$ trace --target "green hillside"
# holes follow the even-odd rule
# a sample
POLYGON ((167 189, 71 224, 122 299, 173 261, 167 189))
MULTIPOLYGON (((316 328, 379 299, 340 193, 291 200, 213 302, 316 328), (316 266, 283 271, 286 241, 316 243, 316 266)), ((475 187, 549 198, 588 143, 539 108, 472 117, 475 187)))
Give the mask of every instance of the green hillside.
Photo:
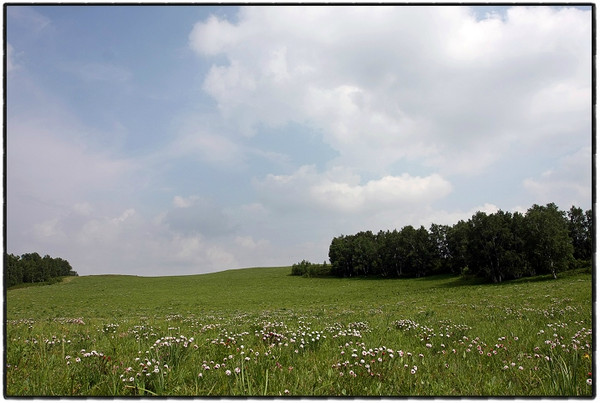
POLYGON ((97 276, 72 277, 59 284, 10 290, 6 293, 7 333, 7 394, 12 396, 85 395, 209 395, 232 396, 283 395, 320 396, 341 395, 444 396, 590 396, 592 392, 592 276, 585 273, 561 273, 556 281, 549 276, 497 284, 475 284, 450 276, 389 280, 370 279, 308 278, 290 276, 290 267, 231 270, 212 274, 173 277, 97 276), (139 362, 157 365, 142 372, 139 362))

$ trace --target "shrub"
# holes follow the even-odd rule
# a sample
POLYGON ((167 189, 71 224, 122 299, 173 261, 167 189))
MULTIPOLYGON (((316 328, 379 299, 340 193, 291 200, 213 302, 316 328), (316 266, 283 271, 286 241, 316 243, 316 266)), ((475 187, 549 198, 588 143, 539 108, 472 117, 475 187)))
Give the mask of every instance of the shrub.
POLYGON ((331 275, 331 266, 325 262, 322 264, 318 264, 312 263, 306 260, 302 260, 301 262, 292 265, 292 270, 291 274, 293 275, 307 277, 325 277, 331 275))

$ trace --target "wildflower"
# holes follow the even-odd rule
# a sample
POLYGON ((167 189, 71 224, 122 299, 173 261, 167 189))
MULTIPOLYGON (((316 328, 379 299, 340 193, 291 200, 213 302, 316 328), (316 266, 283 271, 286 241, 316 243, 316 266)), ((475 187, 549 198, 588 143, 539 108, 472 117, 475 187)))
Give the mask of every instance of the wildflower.
POLYGON ((591 386, 593 381, 592 382, 592 378, 588 378, 586 381, 587 384, 591 386))
POLYGON ((518 369, 522 371, 524 368, 521 366, 519 366, 518 369))
POLYGON ((230 370, 226 370, 225 373, 228 377, 229 376, 231 375, 231 371, 230 370))
POLYGON ((239 367, 236 367, 234 370, 235 373, 238 374, 242 371, 241 370, 239 367))
POLYGON ((290 393, 288 389, 285 389, 284 392, 284 394, 289 394, 290 393))

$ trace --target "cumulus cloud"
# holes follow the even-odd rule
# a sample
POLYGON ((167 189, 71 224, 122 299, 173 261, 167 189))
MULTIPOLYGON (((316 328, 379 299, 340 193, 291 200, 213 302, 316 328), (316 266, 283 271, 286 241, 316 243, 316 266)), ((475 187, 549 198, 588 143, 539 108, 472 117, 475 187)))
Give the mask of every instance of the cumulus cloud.
MULTIPOLYGON (((180 228, 172 223, 173 219, 167 214, 167 218, 156 219, 139 212, 134 208, 129 208, 106 215, 94 210, 94 206, 83 203, 61 210, 60 216, 48 219, 41 218, 33 223, 26 236, 26 242, 11 236, 11 242, 19 241, 20 246, 26 245, 24 250, 10 251, 19 254, 33 250, 67 258, 81 275, 100 273, 122 273, 148 275, 175 275, 206 272, 234 268, 253 263, 259 265, 264 254, 272 254, 271 258, 280 258, 277 264, 286 263, 266 239, 254 239, 251 235, 240 235, 235 233, 215 235, 202 226, 205 234, 187 227, 180 228)), ((175 210, 185 210, 191 207, 175 207, 175 210)), ((199 220, 191 218, 194 223, 199 220)))
POLYGON ((386 176, 380 179, 370 180, 362 184, 359 176, 342 169, 332 169, 323 173, 319 173, 314 166, 303 166, 291 175, 268 175, 264 180, 256 182, 256 186, 264 197, 266 203, 278 209, 285 209, 296 208, 321 210, 336 214, 361 214, 389 209, 397 210, 409 205, 422 204, 428 205, 435 200, 446 196, 451 190, 451 184, 437 173, 424 177, 413 177, 406 173, 400 176, 386 176))
POLYGON ((478 20, 469 7, 454 7, 247 7, 241 8, 236 23, 214 17, 196 25, 190 35, 190 47, 201 55, 225 57, 226 62, 215 62, 204 82, 204 88, 217 102, 224 117, 236 121, 243 133, 251 135, 260 124, 276 126, 293 120, 323 130, 323 140, 341 154, 338 164, 351 164, 366 169, 385 171, 389 165, 402 159, 421 158, 430 166, 449 172, 479 172, 500 159, 512 143, 544 141, 564 134, 564 128, 585 128, 589 126, 590 67, 591 63, 591 13, 569 8, 517 7, 509 9, 505 17, 494 14, 478 20), (535 126, 546 118, 554 123, 541 129, 535 126), (568 99, 569 111, 563 110, 562 99, 568 99))
POLYGON ((198 201, 199 196, 191 196, 186 198, 184 197, 178 196, 174 196, 173 200, 173 204, 175 207, 182 208, 186 208, 192 206, 197 199, 198 201))
POLYGON ((53 247, 60 241, 68 241, 63 221, 66 217, 77 216, 89 216, 93 211, 92 205, 84 201, 94 199, 103 206, 98 213, 112 211, 120 203, 131 199, 143 183, 138 164, 132 160, 124 158, 115 158, 100 152, 88 149, 83 145, 72 140, 68 133, 78 129, 67 121, 55 121, 51 119, 37 119, 30 117, 21 119, 13 118, 8 121, 7 182, 7 225, 11 236, 7 238, 7 244, 11 251, 16 247, 21 251, 34 250, 41 248, 34 243, 41 241, 48 242, 53 247))

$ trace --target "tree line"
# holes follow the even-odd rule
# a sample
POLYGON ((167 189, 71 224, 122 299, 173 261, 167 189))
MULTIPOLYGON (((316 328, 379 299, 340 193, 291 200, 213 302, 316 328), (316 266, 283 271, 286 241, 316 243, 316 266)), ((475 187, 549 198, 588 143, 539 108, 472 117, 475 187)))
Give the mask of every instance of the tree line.
POLYGON ((330 265, 322 265, 303 261, 292 266, 292 274, 309 276, 328 275, 342 277, 365 276, 377 276, 390 278, 415 277, 447 273, 478 276, 495 283, 505 280, 550 273, 555 277, 560 272, 570 268, 591 266, 593 235, 593 218, 591 210, 584 211, 574 206, 567 212, 561 211, 553 202, 544 206, 534 205, 524 214, 518 212, 512 213, 500 210, 492 214, 477 212, 467 221, 462 220, 452 226, 432 224, 428 230, 423 226, 418 228, 408 225, 399 230, 373 232, 363 231, 353 235, 342 235, 333 239, 329 249, 330 265))
POLYGON ((77 276, 78 274, 73 269, 68 261, 59 257, 54 259, 48 255, 41 257, 37 252, 32 253, 26 253, 20 256, 9 254, 5 254, 5 262, 4 283, 6 288, 25 283, 50 283, 57 282, 61 276, 77 276))

